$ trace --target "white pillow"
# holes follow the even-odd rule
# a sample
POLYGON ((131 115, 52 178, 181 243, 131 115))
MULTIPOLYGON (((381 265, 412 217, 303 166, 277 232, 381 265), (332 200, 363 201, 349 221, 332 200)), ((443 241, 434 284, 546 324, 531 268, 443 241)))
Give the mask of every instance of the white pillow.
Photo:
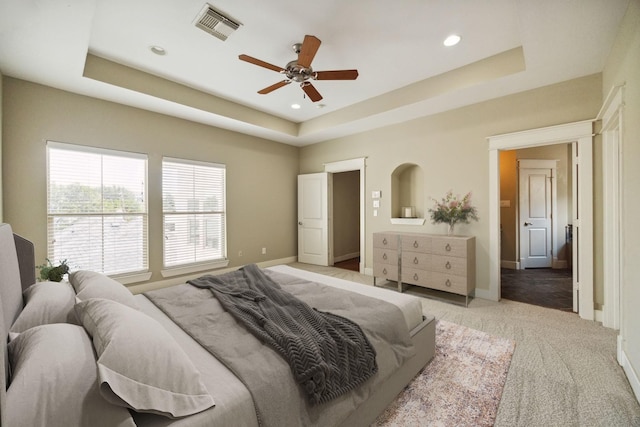
POLYGON ((78 324, 74 309, 75 299, 75 293, 71 285, 67 282, 51 282, 47 281, 36 283, 27 288, 23 293, 25 303, 25 307, 11 327, 10 332, 15 333, 19 333, 36 326, 54 323, 67 323, 78 324))
POLYGON ((76 312, 81 322, 93 338, 94 347, 98 356, 98 372, 101 394, 109 402, 143 412, 148 412, 170 417, 180 417, 200 412, 214 405, 214 401, 201 381, 199 372, 188 357, 171 336, 157 321, 139 311, 110 300, 93 298, 76 304, 76 312))
POLYGON ((75 290, 77 298, 81 300, 86 300, 92 298, 102 298, 116 301, 126 305, 135 309, 139 308, 135 300, 133 295, 125 286, 113 279, 103 274, 96 272, 84 270, 79 270, 69 274, 69 280, 75 290))
POLYGON ((81 326, 61 323, 34 327, 23 332, 8 345, 9 357, 12 369, 12 380, 7 391, 6 418, 7 426, 34 426, 61 427, 78 426, 131 427, 136 426, 130 414, 125 408, 111 404, 101 397, 98 387, 96 361, 90 338, 81 326))

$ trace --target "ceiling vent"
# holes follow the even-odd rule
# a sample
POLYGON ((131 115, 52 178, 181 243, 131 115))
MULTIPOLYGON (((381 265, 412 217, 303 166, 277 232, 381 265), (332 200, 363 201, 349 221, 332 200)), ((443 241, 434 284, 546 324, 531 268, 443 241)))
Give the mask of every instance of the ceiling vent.
POLYGON ((228 38, 228 36, 238 29, 241 24, 224 15, 220 12, 216 10, 209 4, 205 4, 195 21, 195 26, 224 41, 228 38))

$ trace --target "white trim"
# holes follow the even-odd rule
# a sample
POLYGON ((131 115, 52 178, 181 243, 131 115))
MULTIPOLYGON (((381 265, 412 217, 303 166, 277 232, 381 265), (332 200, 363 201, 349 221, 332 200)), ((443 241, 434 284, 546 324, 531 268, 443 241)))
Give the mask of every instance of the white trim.
MULTIPOLYGON (((612 88, 598 116, 602 118, 602 165, 603 187, 603 268, 604 290, 603 326, 615 329, 621 329, 622 307, 621 309, 623 274, 621 252, 624 236, 621 231, 623 202, 622 197, 622 151, 623 120, 622 109, 624 105, 623 94, 624 84, 612 88)), ((625 335, 623 330, 620 335, 625 335)))
POLYGON ((586 121, 576 122, 548 127, 492 136, 488 137, 489 141, 489 150, 509 150, 573 142, 580 138, 593 135, 592 119, 586 121))
POLYGON ((498 301, 500 296, 500 170, 499 151, 564 143, 577 142, 581 153, 588 153, 580 169, 581 193, 580 203, 581 203, 582 244, 580 255, 585 262, 580 263, 581 267, 580 274, 582 286, 580 294, 580 317, 590 320, 594 319, 593 296, 593 248, 592 175, 591 158, 593 134, 593 120, 584 121, 519 132, 488 137, 489 147, 489 289, 476 289, 476 296, 498 301))
POLYGON ((161 270, 161 275, 164 277, 172 277, 191 273, 217 269, 227 267, 229 263, 229 259, 222 259, 224 260, 219 260, 195 264, 185 265, 161 270))
POLYGON ((505 260, 501 260, 500 265, 501 268, 516 270, 520 270, 520 263, 516 261, 505 260))
POLYGON ((391 224, 408 225, 423 225, 425 222, 425 218, 390 218, 390 220, 391 224))
MULTIPOLYGON (((128 287, 129 290, 134 294, 138 294, 157 289, 165 288, 167 287, 185 283, 189 280, 198 278, 205 274, 211 274, 216 275, 234 271, 242 267, 243 266, 237 266, 235 267, 221 269, 213 271, 204 271, 197 274, 192 274, 188 275, 164 280, 156 281, 128 287)), ((292 262, 297 262, 297 257, 289 257, 256 263, 259 267, 264 268, 276 265, 294 263, 292 262)))
POLYGON ((637 401, 640 403, 640 379, 638 375, 635 371, 622 346, 622 339, 619 335, 618 340, 618 361, 624 371, 634 393, 637 401))
POLYGON ((149 280, 153 274, 150 272, 145 272, 143 273, 136 273, 130 274, 116 275, 108 276, 111 278, 124 285, 133 283, 137 283, 149 280))
POLYGON ((351 159, 327 163, 324 164, 324 172, 333 173, 348 172, 358 170, 360 171, 360 254, 360 259, 359 272, 363 274, 366 257, 366 218, 365 187, 366 157, 364 157, 351 159))

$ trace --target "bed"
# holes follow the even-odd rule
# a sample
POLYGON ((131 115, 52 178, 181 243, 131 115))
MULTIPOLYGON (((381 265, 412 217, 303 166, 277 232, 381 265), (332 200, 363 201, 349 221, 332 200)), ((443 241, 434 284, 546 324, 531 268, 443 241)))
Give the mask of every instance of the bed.
POLYGON ((133 296, 127 289, 105 276, 90 272, 74 272, 69 281, 58 284, 40 282, 35 285, 33 251, 31 243, 13 234, 9 224, 0 224, 0 331, 4 338, 0 360, 6 375, 0 375, 0 420, 3 425, 19 424, 25 413, 31 425, 206 426, 313 425, 369 426, 392 400, 433 357, 435 341, 435 319, 422 314, 420 301, 410 296, 284 266, 269 267, 261 272, 292 294, 323 312, 333 312, 338 316, 352 312, 376 353, 376 371, 363 383, 329 400, 311 404, 281 357, 250 334, 241 332, 242 325, 232 323, 211 292, 186 284, 133 296), (52 301, 62 301, 66 309, 55 311, 52 301), (392 323, 381 318, 385 311, 391 312, 392 323), (202 324, 191 330, 182 329, 187 323, 202 324), (58 356, 62 362, 50 367, 58 356), (191 292, 200 299, 190 299, 191 292), (141 334, 131 339, 132 332, 141 334))

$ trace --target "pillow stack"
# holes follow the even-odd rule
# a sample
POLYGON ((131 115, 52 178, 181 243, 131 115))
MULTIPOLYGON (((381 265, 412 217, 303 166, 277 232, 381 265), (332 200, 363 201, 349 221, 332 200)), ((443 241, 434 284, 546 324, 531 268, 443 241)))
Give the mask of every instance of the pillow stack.
POLYGON ((199 372, 170 334, 156 321, 139 310, 134 297, 124 285, 102 274, 89 271, 77 271, 69 274, 69 282, 38 282, 24 291, 25 307, 10 329, 9 357, 12 370, 12 381, 7 391, 10 425, 34 425, 61 426, 80 425, 103 426, 135 426, 129 410, 153 413, 172 418, 188 416, 214 406, 214 401, 201 381, 199 372))

